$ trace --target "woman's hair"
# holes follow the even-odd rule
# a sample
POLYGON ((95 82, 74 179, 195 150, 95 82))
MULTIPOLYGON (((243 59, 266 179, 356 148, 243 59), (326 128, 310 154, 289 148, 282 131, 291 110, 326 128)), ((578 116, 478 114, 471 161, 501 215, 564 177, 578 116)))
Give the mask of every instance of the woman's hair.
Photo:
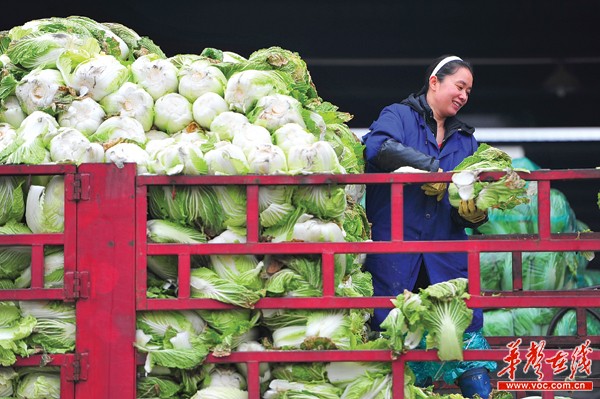
MULTIPOLYGON (((446 76, 454 74, 459 68, 463 67, 468 69, 473 76, 473 69, 470 63, 461 59, 452 59, 440 66, 435 74, 439 81, 443 81, 446 76)), ((434 71, 443 60, 449 57, 454 57, 451 55, 443 55, 439 57, 427 68, 425 76, 425 83, 417 95, 423 94, 427 92, 429 88, 429 80, 431 76, 434 71)))

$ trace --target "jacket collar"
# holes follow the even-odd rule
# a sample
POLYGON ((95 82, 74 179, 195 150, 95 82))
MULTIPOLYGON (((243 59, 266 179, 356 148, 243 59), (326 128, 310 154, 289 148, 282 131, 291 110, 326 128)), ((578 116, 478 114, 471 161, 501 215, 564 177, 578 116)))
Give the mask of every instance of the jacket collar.
MULTIPOLYGON (((407 105, 421 115, 422 115, 426 123, 434 133, 437 129, 437 124, 433 117, 433 112, 426 100, 426 94, 424 93, 419 95, 411 94, 405 99, 401 101, 401 104, 407 105)), ((459 130, 465 133, 472 135, 475 130, 472 126, 468 125, 460 120, 456 117, 450 117, 445 120, 446 132, 453 132, 459 130)))

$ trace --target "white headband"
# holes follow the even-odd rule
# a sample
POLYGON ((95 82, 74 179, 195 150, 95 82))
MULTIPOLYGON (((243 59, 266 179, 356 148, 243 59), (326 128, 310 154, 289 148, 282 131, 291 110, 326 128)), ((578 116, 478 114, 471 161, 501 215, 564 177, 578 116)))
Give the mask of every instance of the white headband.
POLYGON ((435 76, 444 65, 452 61, 461 61, 463 60, 459 57, 455 56, 450 56, 441 60, 436 66, 433 70, 430 76, 430 77, 435 76))

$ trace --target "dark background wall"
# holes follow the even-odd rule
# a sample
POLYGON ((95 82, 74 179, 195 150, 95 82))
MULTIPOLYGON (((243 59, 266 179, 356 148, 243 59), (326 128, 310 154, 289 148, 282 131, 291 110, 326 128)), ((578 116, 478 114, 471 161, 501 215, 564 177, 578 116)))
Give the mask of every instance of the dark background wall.
POLYGON ((117 2, 111 0, 102 2, 27 2, 12 12, 0 12, 0 29, 8 29, 32 19, 53 16, 84 15, 102 22, 120 22, 153 39, 169 55, 200 52, 208 46, 236 52, 245 56, 260 48, 276 45, 298 52, 307 63, 320 95, 355 116, 353 125, 366 128, 382 107, 422 87, 425 67, 437 56, 451 52, 473 62, 475 69, 475 83, 470 103, 463 111, 463 116, 477 122, 477 126, 598 126, 596 109, 600 95, 600 25, 596 22, 600 11, 600 1, 483 1, 454 0, 306 1, 205 1, 133 0, 117 2))
MULTIPOLYGON (((354 128, 366 128, 385 105, 399 100, 422 87, 425 67, 440 54, 453 53, 471 61, 475 70, 475 82, 470 102, 461 113, 464 120, 480 128, 517 127, 598 127, 600 98, 600 1, 584 0, 563 1, 491 0, 486 1, 452 0, 404 0, 358 1, 354 0, 254 1, 213 1, 126 0, 101 2, 87 1, 35 1, 14 5, 14 11, 0 13, 0 29, 7 29, 33 19, 54 16, 84 15, 101 22, 120 22, 153 39, 170 56, 181 53, 199 53, 206 47, 213 47, 247 56, 257 49, 276 45, 298 52, 307 63, 320 96, 355 116, 349 125, 354 128)), ((548 169, 591 168, 600 166, 600 141, 582 142, 516 142, 524 147, 526 155, 539 165, 548 169)), ((557 187, 564 190, 578 217, 596 231, 600 231, 600 212, 595 204, 598 182, 572 184, 567 182, 557 187)))

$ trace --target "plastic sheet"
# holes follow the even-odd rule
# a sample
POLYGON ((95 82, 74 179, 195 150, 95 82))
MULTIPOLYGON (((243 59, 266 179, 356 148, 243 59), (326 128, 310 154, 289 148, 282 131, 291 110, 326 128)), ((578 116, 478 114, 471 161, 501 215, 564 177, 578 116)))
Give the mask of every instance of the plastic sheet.
MULTIPOLYGON (((465 371, 476 368, 483 367, 487 368, 490 372, 496 370, 497 366, 496 362, 490 361, 450 361, 446 362, 406 362, 414 372, 416 379, 415 386, 425 387, 442 377, 445 382, 453 385, 456 381, 465 371)), ((489 349, 490 345, 480 331, 463 334, 463 349, 489 349)), ((425 335, 417 348, 422 349, 426 347, 425 342, 425 335)))

